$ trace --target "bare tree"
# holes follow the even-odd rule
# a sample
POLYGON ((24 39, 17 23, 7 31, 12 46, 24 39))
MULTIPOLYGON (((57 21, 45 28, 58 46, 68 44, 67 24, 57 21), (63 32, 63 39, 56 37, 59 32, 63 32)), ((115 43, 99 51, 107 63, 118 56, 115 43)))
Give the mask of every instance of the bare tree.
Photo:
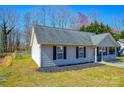
POLYGON ((31 12, 31 16, 33 23, 34 24, 47 25, 47 19, 46 21, 47 17, 47 7, 43 6, 45 7, 39 6, 35 8, 30 11, 31 12))
POLYGON ((65 6, 49 6, 48 11, 48 15, 50 26, 55 27, 63 28, 67 28, 68 26, 71 14, 71 12, 69 8, 65 6))
POLYGON ((31 37, 31 27, 32 29, 31 25, 32 27, 31 18, 31 13, 30 12, 26 12, 24 16, 24 30, 25 40, 27 48, 28 48, 30 43, 31 37))
POLYGON ((48 14, 49 22, 51 27, 57 27, 57 21, 58 19, 57 18, 58 14, 56 9, 58 9, 54 6, 49 6, 48 9, 48 14))
POLYGON ((2 38, 3 46, 4 50, 3 48, 4 52, 8 52, 8 36, 14 28, 15 27, 13 27, 9 29, 8 28, 7 23, 4 19, 3 21, 4 22, 0 25, 2 30, 2 38))
POLYGON ((97 13, 98 12, 94 9, 93 9, 89 12, 88 17, 90 22, 94 22, 97 21, 97 16, 98 18, 97 13))
POLYGON ((20 50, 20 46, 21 40, 20 42, 21 38, 20 39, 21 35, 21 32, 20 34, 19 29, 16 29, 15 35, 16 39, 15 44, 15 48, 17 51, 20 50))
POLYGON ((67 28, 68 24, 71 14, 71 13, 68 7, 64 6, 59 6, 58 9, 59 9, 58 12, 59 12, 58 16, 58 20, 57 24, 59 24, 59 27, 63 28, 67 28))
MULTIPOLYGON (((7 28, 6 32, 8 29, 14 28, 13 27, 15 28, 16 26, 17 28, 17 26, 19 23, 18 24, 19 18, 17 11, 15 9, 3 8, 4 9, 0 9, 0 16, 1 14, 0 18, 0 22, 1 26, 3 23, 6 24, 7 28), (4 19, 4 23, 3 21, 4 19)), ((12 29, 13 31, 10 31, 7 35, 7 46, 8 50, 12 50, 13 46, 12 40, 14 37, 15 36, 11 34, 13 34, 14 30, 15 29, 12 29)))
POLYGON ((112 19, 112 25, 114 30, 113 31, 119 32, 121 27, 120 26, 119 24, 121 24, 121 21, 117 20, 116 17, 113 16, 112 19))
POLYGON ((84 26, 82 25, 86 26, 88 23, 88 18, 85 14, 78 12, 78 13, 71 17, 70 23, 70 27, 74 29, 78 29, 79 30, 81 26, 84 26))

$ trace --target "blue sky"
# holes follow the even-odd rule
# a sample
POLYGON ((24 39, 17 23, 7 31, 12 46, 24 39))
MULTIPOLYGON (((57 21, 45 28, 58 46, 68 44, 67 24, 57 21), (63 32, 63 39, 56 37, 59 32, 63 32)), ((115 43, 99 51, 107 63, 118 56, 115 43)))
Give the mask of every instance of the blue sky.
POLYGON ((124 20, 124 6, 118 5, 119 6, 115 5, 111 6, 113 5, 110 5, 106 6, 108 5, 84 5, 80 6, 69 6, 75 10, 73 11, 79 11, 88 15, 90 11, 94 11, 95 10, 97 14, 98 18, 99 16, 103 18, 102 19, 104 23, 109 25, 112 26, 113 26, 112 21, 113 18, 116 18, 118 24, 122 29, 123 27, 122 28, 122 24, 119 23, 123 17, 124 20))
MULTIPOLYGON (((101 17, 104 23, 109 25, 112 26, 112 17, 116 18, 116 20, 122 20, 120 19, 124 18, 124 6, 120 5, 116 6, 118 5, 113 6, 111 5, 106 6, 108 5, 79 5, 81 6, 77 5, 72 5, 74 6, 70 5, 72 6, 68 6, 72 11, 76 13, 77 12, 81 12, 87 14, 85 15, 89 15, 89 13, 93 10, 95 10, 97 14, 98 18, 100 15, 100 19, 101 17)), ((32 9, 37 6, 29 5, 11 5, 7 6, 9 5, 3 6, 1 4, 0 8, 10 8, 14 9, 13 8, 17 10, 18 12, 19 10, 20 15, 23 15, 25 11, 32 9)), ((118 23, 120 26, 119 22, 118 23)), ((122 24, 121 27, 122 29, 122 24)))

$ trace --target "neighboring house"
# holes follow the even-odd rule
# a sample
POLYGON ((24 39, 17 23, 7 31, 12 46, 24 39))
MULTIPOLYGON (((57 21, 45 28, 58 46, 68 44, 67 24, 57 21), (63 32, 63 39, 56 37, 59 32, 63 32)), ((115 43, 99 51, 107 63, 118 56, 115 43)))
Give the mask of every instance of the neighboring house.
POLYGON ((61 29, 57 28, 45 27, 38 25, 37 25, 33 27, 32 32, 31 42, 32 52, 32 56, 33 60, 37 63, 39 67, 57 66, 62 65, 76 64, 88 62, 95 62, 107 60, 111 60, 115 59, 116 55, 116 47, 118 47, 118 44, 114 39, 109 33, 101 34, 97 35, 93 33, 85 32, 74 31, 69 29, 61 29))
POLYGON ((120 55, 124 55, 124 39, 120 39, 116 42, 118 42, 120 47, 119 48, 119 53, 120 55))

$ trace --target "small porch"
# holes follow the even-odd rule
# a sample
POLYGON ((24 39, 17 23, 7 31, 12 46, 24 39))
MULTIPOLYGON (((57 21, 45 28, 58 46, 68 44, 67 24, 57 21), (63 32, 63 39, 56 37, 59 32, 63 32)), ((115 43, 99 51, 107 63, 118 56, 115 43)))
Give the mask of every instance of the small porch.
POLYGON ((117 47, 109 46, 110 47, 106 46, 108 47, 96 47, 95 50, 94 54, 95 52, 94 56, 96 56, 94 58, 95 62, 101 62, 110 60, 114 60, 116 58, 117 54, 117 47))
POLYGON ((94 42, 96 46, 94 50, 94 61, 96 62, 107 61, 116 59, 117 53, 117 49, 119 46, 119 45, 113 37, 109 34, 105 34, 101 36, 99 35, 95 36, 94 42))

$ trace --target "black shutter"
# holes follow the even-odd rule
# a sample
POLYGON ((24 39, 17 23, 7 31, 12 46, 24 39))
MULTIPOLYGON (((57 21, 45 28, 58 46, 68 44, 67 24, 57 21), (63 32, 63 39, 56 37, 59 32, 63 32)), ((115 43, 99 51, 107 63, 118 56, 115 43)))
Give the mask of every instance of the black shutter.
POLYGON ((56 60, 56 46, 53 46, 53 60, 56 60))
POLYGON ((79 56, 79 47, 76 47, 76 58, 80 57, 79 56))
POLYGON ((66 59, 66 47, 64 45, 64 59, 66 59))
POLYGON ((86 47, 84 47, 84 58, 86 58, 86 47))

